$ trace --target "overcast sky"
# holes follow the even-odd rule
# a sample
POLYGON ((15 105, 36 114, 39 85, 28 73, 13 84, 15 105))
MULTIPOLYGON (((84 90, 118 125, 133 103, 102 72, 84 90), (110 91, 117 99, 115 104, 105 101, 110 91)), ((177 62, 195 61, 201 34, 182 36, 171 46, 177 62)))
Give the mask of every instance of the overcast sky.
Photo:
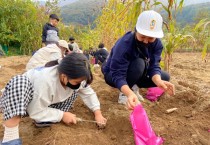
MULTIPOLYGON (((195 4, 200 3, 210 2, 210 0, 186 0, 184 1, 185 5, 195 4)), ((71 4, 71 1, 76 1, 74 0, 61 0, 61 3, 65 3, 63 4, 70 2, 71 4)), ((160 0, 158 1, 163 2, 167 3, 168 0, 160 0)), ((32 0, 35 1, 47 1, 45 0, 32 0)), ((179 1, 181 0, 177 0, 179 1)), ((153 0, 151 0, 151 1, 152 1, 153 0)))

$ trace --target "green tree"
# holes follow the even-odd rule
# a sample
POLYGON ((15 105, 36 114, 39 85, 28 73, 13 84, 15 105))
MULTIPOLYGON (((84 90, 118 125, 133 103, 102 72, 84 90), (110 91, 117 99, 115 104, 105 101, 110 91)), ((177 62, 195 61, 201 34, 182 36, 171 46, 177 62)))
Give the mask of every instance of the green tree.
POLYGON ((58 4, 60 0, 47 0, 45 4, 45 12, 48 16, 50 13, 60 14, 60 10, 61 11, 59 6, 58 5, 58 4))
POLYGON ((202 53, 202 57, 204 60, 206 56, 208 51, 208 47, 210 46, 210 38, 209 36, 206 40, 205 44, 204 44, 202 53))
POLYGON ((9 0, 1 0, 0 3, 0 35, 1 39, 0 40, 0 44, 8 45, 8 47, 12 43, 16 43, 20 44, 20 51, 24 54, 28 54, 32 51, 38 48, 40 48, 41 44, 41 36, 42 26, 44 22, 46 19, 44 12, 44 8, 38 6, 33 2, 29 0, 15 0, 17 1, 9 0))

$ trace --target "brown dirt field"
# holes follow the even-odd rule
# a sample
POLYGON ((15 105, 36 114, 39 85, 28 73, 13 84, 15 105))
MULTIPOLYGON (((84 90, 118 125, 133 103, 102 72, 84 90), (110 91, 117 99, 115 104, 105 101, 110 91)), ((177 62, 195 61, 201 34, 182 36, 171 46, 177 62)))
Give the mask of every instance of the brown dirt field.
MULTIPOLYGON (((157 102, 151 102, 147 100, 142 103, 148 115, 151 124, 156 134, 164 138, 164 145, 210 145, 210 132, 207 131, 210 129, 210 62, 205 62, 201 60, 201 53, 175 53, 173 56, 173 61, 170 68, 171 78, 171 82, 175 84, 176 90, 176 95, 174 96, 163 95, 157 102), (179 108, 172 113, 168 114, 167 115, 166 110, 174 107, 179 108)), ((103 130, 98 130, 95 124, 91 123, 79 123, 76 125, 67 126, 62 123, 58 123, 46 128, 36 128, 29 117, 23 118, 20 125, 20 134, 24 145, 38 145, 36 144, 45 145, 131 145, 135 144, 134 142, 132 129, 129 120, 129 116, 130 112, 124 106, 117 103, 119 91, 106 85, 99 70, 96 70, 94 76, 95 80, 92 86, 97 93, 101 103, 101 107, 104 116, 108 118, 107 127, 103 130)), ((0 88, 3 88, 12 76, 22 73, 29 58, 29 56, 16 56, 12 57, 8 57, 0 58, 0 65, 2 66, 0 69, 0 88)), ((86 119, 94 119, 92 114, 79 98, 74 105, 74 109, 69 111, 74 113, 79 117, 86 119)), ((3 127, 1 124, 0 129, 0 140, 3 136, 3 127)), ((140 93, 145 95, 146 89, 141 89, 140 93)), ((210 61, 210 56, 206 59, 210 61)))

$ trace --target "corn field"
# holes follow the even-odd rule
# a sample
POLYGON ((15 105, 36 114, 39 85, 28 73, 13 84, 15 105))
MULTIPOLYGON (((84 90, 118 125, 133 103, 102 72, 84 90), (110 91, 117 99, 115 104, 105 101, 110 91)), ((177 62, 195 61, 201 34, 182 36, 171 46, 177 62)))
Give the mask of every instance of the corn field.
MULTIPOLYGON (((165 36, 162 40, 164 47, 163 58, 164 64, 163 66, 165 70, 169 70, 170 64, 174 51, 189 48, 193 51, 202 51, 201 55, 204 59, 207 53, 209 44, 209 19, 205 18, 201 20, 196 24, 190 26, 188 25, 185 27, 180 29, 177 25, 176 18, 176 14, 182 10, 184 2, 184 0, 179 1, 175 0, 168 0, 167 5, 157 0, 153 1, 147 0, 110 0, 105 2, 104 6, 101 9, 101 13, 95 21, 94 24, 90 24, 87 26, 75 26, 71 25, 67 26, 60 22, 58 27, 60 31, 60 39, 68 40, 69 36, 74 36, 79 44, 84 50, 97 47, 100 42, 104 43, 106 47, 110 50, 118 39, 127 32, 134 30, 137 18, 142 11, 150 9, 155 9, 159 12, 163 11, 168 15, 164 19, 164 30, 165 36)), ((20 50, 22 54, 29 54, 33 51, 39 49, 41 46, 41 39, 42 27, 48 20, 48 16, 46 12, 49 8, 45 7, 41 7, 29 0, 25 1, 21 0, 15 2, 15 6, 12 1, 2 0, 0 2, 0 17, 1 21, 0 34, 1 37, 0 44, 10 45, 13 42, 21 44, 20 50)), ((57 0, 49 6, 58 11, 60 11, 53 7, 53 4, 59 2, 57 0)))

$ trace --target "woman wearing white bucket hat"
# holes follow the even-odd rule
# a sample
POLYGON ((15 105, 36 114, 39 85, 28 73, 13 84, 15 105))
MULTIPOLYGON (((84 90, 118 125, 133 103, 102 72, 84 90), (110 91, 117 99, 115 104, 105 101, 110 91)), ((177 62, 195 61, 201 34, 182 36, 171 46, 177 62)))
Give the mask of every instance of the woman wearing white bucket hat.
POLYGON ((157 86, 163 89, 171 95, 175 93, 174 85, 169 82, 170 78, 169 74, 161 70, 159 63, 160 63, 163 46, 159 38, 163 37, 162 25, 163 21, 161 15, 153 10, 149 10, 141 13, 138 18, 136 25, 135 32, 130 32, 126 33, 123 37, 118 40, 112 49, 110 55, 106 61, 103 65, 102 70, 106 83, 113 87, 117 88, 125 95, 125 99, 122 101, 120 97, 122 97, 120 94, 118 102, 123 104, 127 103, 129 109, 133 109, 136 104, 140 103, 138 99, 139 95, 138 92, 138 88, 146 88, 153 87, 157 86), (137 90, 133 88, 137 88, 137 90))
POLYGON ((53 44, 49 44, 46 46, 41 48, 36 52, 35 53, 30 59, 26 66, 26 70, 32 69, 38 67, 44 67, 47 62, 63 58, 66 52, 70 52, 68 44, 65 40, 59 40, 57 43, 53 44))

